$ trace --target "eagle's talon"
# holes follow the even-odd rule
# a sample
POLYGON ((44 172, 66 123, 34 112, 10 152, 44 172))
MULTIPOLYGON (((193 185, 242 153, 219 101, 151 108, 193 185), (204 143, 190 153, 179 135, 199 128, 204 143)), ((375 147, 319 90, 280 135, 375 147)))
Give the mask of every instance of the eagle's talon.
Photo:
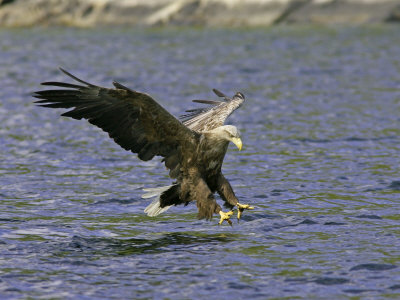
POLYGON ((221 225, 225 219, 228 223, 228 224, 232 226, 232 221, 230 219, 231 215, 232 217, 233 211, 230 211, 225 213, 222 211, 219 212, 219 213, 221 217, 220 216, 220 220, 218 224, 219 225, 221 225))
POLYGON ((238 212, 237 214, 238 222, 240 219, 242 214, 245 209, 252 210, 255 208, 247 204, 243 204, 237 203, 238 212))

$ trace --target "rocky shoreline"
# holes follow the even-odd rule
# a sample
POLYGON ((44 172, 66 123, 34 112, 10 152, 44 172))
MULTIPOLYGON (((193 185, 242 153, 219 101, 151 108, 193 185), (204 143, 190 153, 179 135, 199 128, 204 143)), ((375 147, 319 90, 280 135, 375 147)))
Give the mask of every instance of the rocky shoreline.
POLYGON ((157 26, 172 25, 180 26, 184 25, 218 27, 267 26, 283 23, 316 24, 362 24, 392 22, 400 22, 400 0, 245 0, 150 0, 146 1, 140 0, 0 0, 0 27, 63 26, 90 27, 112 25, 157 26))

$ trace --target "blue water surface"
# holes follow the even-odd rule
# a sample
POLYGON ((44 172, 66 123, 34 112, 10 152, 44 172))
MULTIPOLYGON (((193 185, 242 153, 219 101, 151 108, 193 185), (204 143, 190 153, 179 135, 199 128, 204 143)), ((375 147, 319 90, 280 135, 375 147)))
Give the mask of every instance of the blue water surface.
POLYGON ((158 29, 71 29, 53 28, 0 30, 0 299, 105 299, 400 299, 400 29, 395 26, 373 25, 361 28, 276 27, 269 29, 218 29, 210 30, 190 28, 158 29), (105 133, 86 122, 59 117, 63 110, 43 109, 33 105, 30 93, 40 89, 40 81, 70 81, 58 69, 59 65, 92 83, 109 87, 114 79, 134 89, 149 93, 177 117, 186 109, 199 106, 190 99, 214 99, 211 89, 216 88, 230 95, 239 90, 246 95, 246 103, 228 121, 241 129, 244 148, 241 152, 230 145, 223 169, 241 202, 256 206, 255 211, 246 211, 240 224, 218 226, 216 217, 210 222, 196 219, 197 206, 176 207, 155 218, 147 217, 143 211, 149 201, 141 199, 143 188, 171 184, 164 166, 157 159, 143 163, 135 155, 120 148, 105 133))

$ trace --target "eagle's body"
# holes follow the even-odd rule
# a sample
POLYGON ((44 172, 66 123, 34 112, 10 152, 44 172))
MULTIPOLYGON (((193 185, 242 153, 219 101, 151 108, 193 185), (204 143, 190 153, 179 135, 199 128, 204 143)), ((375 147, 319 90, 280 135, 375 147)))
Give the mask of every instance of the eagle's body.
POLYGON ((196 100, 193 101, 212 105, 210 107, 188 110, 189 114, 183 116, 183 123, 170 114, 152 98, 146 94, 129 89, 114 81, 115 90, 93 85, 82 80, 61 69, 66 74, 84 85, 80 85, 57 82, 46 82, 42 85, 62 87, 67 89, 46 90, 37 92, 33 95, 42 100, 36 101, 42 106, 56 108, 74 108, 62 115, 78 119, 85 119, 107 132, 111 138, 123 148, 138 154, 138 158, 145 161, 150 160, 155 156, 162 156, 164 164, 169 170, 170 177, 176 180, 171 186, 152 189, 148 189, 143 198, 158 197, 144 210, 148 215, 154 216, 164 211, 173 205, 186 204, 196 200, 199 218, 211 219, 214 213, 219 213, 221 217, 220 224, 224 219, 230 223, 229 217, 232 213, 223 213, 213 195, 217 191, 228 208, 238 207, 238 219, 244 208, 252 209, 247 205, 240 205, 229 183, 221 173, 222 164, 230 141, 234 142, 240 150, 242 145, 239 132, 233 125, 223 125, 226 118, 244 102, 244 96, 239 92, 231 99, 215 89, 217 95, 224 98, 224 101, 196 100))

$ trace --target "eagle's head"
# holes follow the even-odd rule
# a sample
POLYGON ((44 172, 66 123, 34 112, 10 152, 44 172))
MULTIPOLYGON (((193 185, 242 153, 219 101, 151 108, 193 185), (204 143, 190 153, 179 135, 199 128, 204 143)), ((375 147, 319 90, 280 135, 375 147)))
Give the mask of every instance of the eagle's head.
POLYGON ((213 130, 218 136, 220 138, 231 142, 235 144, 238 148, 240 151, 242 148, 242 142, 240 138, 240 133, 238 129, 235 126, 231 125, 224 125, 213 130))

